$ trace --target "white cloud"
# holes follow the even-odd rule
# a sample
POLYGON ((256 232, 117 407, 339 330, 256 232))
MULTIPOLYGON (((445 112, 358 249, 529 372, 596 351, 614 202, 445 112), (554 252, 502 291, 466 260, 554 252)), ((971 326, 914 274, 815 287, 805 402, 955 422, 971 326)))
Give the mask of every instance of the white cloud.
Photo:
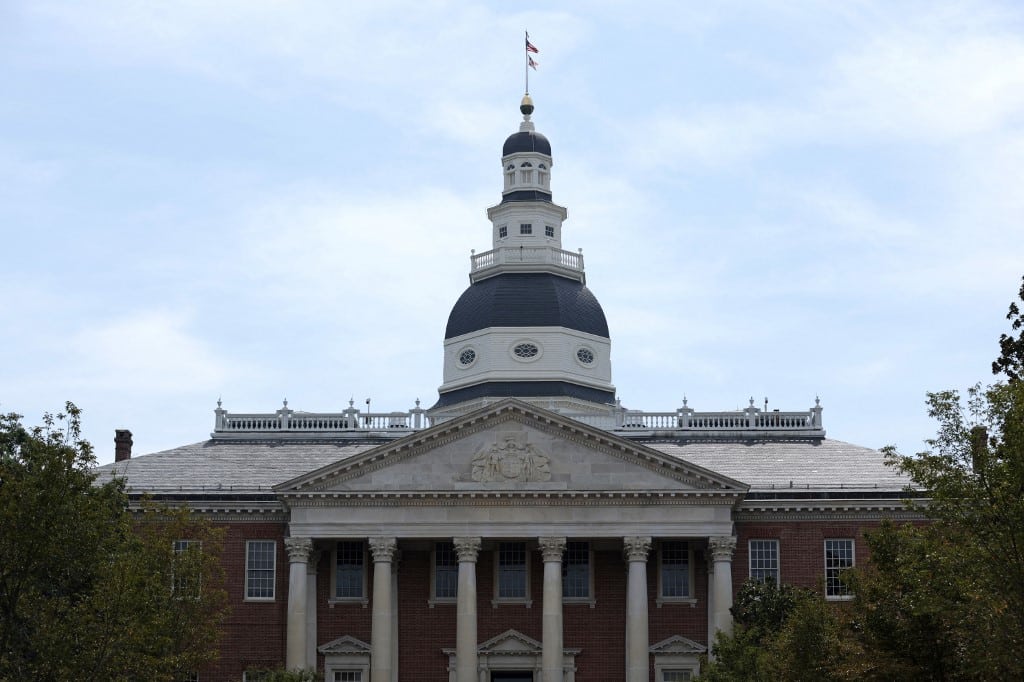
POLYGON ((65 375, 70 385, 92 391, 115 389, 127 392, 155 392, 159 393, 217 391, 229 375, 242 371, 237 363, 229 360, 229 353, 217 354, 190 329, 187 317, 181 314, 156 311, 143 311, 133 315, 109 320, 81 329, 69 339, 61 373, 65 375))

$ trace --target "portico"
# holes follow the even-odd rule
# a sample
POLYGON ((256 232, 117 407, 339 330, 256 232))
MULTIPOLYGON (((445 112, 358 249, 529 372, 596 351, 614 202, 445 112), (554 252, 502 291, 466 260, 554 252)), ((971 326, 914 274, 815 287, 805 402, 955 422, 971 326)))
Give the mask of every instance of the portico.
MULTIPOLYGON (((405 585, 406 570, 397 559, 406 551, 430 554, 431 591, 444 592, 444 572, 454 572, 456 594, 420 594, 422 601, 455 601, 456 636, 442 648, 453 648, 451 679, 460 682, 488 680, 479 659, 481 623, 490 609, 539 609, 540 656, 531 664, 536 680, 573 680, 573 654, 566 654, 565 609, 612 601, 622 604, 616 620, 623 624, 624 678, 630 682, 647 681, 651 667, 650 610, 685 608, 687 621, 695 609, 706 615, 706 632, 730 628, 732 509, 746 490, 742 484, 553 413, 510 399, 302 476, 276 488, 290 513, 288 546, 293 563, 289 574, 288 667, 306 666, 310 631, 304 608, 311 586, 308 559, 315 548, 331 561, 318 575, 334 584, 328 602, 315 605, 319 610, 354 601, 371 605, 370 667, 373 681, 398 679, 395 667, 401 645, 394 620, 405 617, 398 605, 418 602, 405 585), (369 590, 356 596, 337 591, 358 569, 369 590), (715 568, 707 577, 711 592, 698 595, 698 575, 709 560, 715 568), (570 574, 582 599, 567 594, 562 579, 570 574), (581 576, 608 586, 600 588, 580 587, 581 576), (533 604, 531 583, 541 585, 539 604, 533 604), (361 551, 366 559, 344 557, 361 551), (572 549, 572 567, 565 565, 572 549)), ((422 574, 422 564, 407 569, 422 574)))

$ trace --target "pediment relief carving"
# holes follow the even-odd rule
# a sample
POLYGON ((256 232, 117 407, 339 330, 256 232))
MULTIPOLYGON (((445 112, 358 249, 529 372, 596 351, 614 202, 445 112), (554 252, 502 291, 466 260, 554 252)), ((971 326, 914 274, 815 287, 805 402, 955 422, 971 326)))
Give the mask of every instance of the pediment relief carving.
POLYGON ((497 433, 494 442, 484 447, 472 460, 471 479, 480 483, 501 482, 544 482, 551 480, 550 458, 538 451, 534 445, 528 442, 526 431, 506 431, 497 433))

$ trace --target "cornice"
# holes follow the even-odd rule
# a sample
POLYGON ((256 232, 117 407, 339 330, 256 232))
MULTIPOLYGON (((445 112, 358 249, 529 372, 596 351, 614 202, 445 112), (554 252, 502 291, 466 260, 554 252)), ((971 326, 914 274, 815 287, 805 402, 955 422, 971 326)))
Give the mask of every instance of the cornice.
POLYGON ((529 506, 656 506, 667 505, 690 506, 733 506, 742 496, 742 491, 712 490, 647 491, 625 491, 507 490, 497 491, 476 490, 468 491, 365 492, 335 491, 282 493, 281 498, 289 507, 371 506, 382 507, 465 506, 506 506, 510 507, 529 506))

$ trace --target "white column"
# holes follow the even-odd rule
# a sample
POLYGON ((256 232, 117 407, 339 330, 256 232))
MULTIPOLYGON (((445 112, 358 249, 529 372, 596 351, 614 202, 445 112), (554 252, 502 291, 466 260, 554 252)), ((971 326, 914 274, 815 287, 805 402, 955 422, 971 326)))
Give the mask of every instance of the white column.
POLYGON ((308 538, 285 538, 284 542, 289 558, 289 585, 287 611, 286 663, 287 669, 301 669, 306 667, 307 647, 307 568, 312 551, 312 540, 308 538))
POLYGON ((720 630, 731 635, 733 622, 730 610, 733 604, 732 573, 732 558, 736 545, 736 538, 732 536, 718 536, 709 538, 709 551, 711 552, 714 570, 714 588, 712 594, 713 611, 711 613, 712 634, 720 630))
POLYGON ((624 538, 624 547, 625 557, 628 563, 626 621, 626 682, 648 682, 650 674, 649 657, 649 640, 647 575, 646 564, 652 542, 651 537, 632 536, 624 538))
POLYGON ((322 552, 313 551, 307 566, 307 596, 306 621, 307 625, 306 660, 306 667, 314 669, 317 667, 316 653, 317 629, 317 569, 322 552))
POLYGON ((566 537, 540 537, 539 544, 544 564, 543 585, 542 640, 542 682, 563 682, 563 622, 562 599, 562 560, 566 545, 566 537))
POLYGON ((399 663, 399 646, 400 642, 399 633, 399 619, 398 615, 399 605, 399 599, 398 576, 401 560, 400 552, 393 563, 392 580, 392 641, 392 682, 398 682, 399 678, 398 661, 399 663))
POLYGON ((374 569, 371 622, 371 682, 392 682, 392 665, 393 661, 392 640, 392 564, 397 548, 397 540, 392 537, 369 538, 369 546, 373 557, 374 569))
POLYGON ((457 595, 456 671, 456 682, 478 682, 477 629, 477 617, 476 564, 482 541, 479 537, 455 537, 453 542, 459 561, 457 595))

